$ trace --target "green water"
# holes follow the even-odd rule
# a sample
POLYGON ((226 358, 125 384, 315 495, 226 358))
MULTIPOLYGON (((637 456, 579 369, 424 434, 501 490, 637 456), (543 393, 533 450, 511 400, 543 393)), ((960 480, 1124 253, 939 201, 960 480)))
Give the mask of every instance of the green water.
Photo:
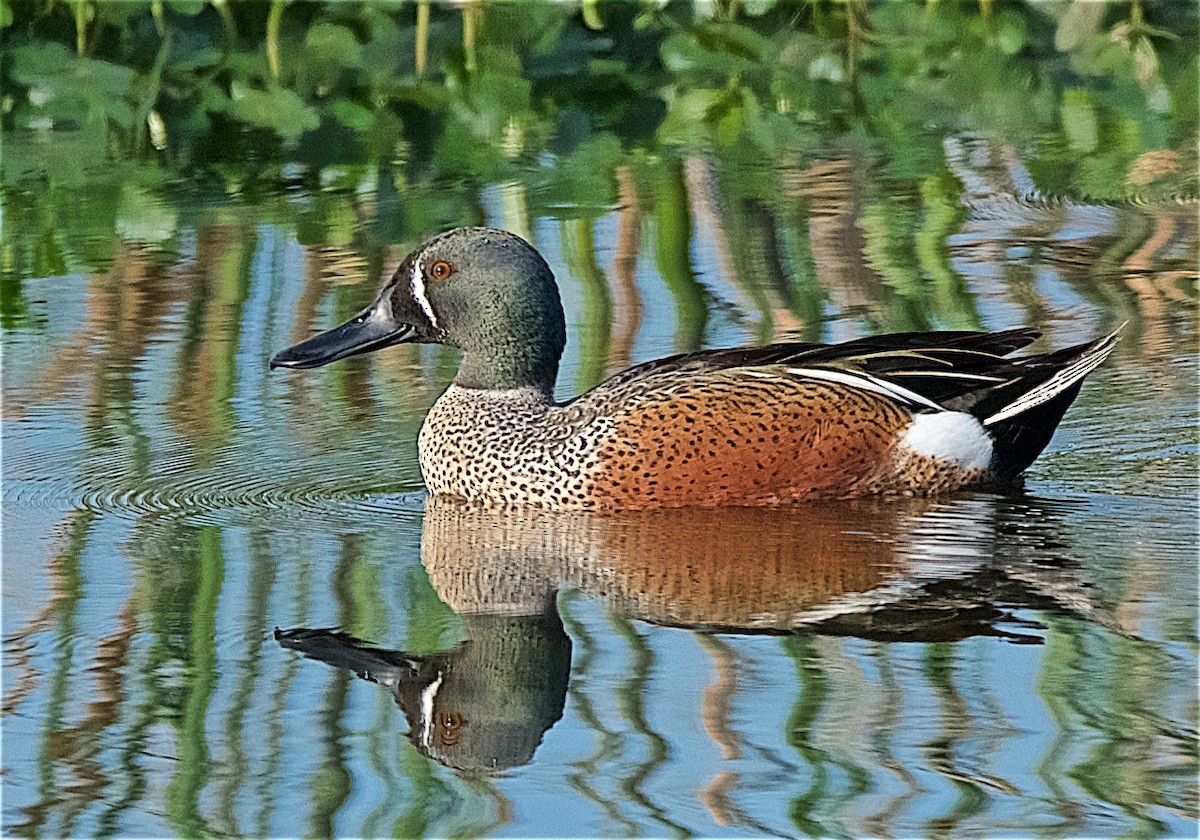
POLYGON ((1187 3, 627 3, 539 4, 7 2, 3 8, 0 317, 3 334, 3 833, 13 836, 888 835, 1195 835, 1197 831, 1197 373, 1197 6, 1187 3), (825 505, 793 511, 678 512, 609 518, 468 512, 426 503, 414 446, 422 417, 456 370, 452 350, 402 346, 302 374, 267 371, 271 353, 355 313, 424 236, 460 224, 493 224, 522 234, 544 253, 562 288, 570 335, 558 393, 567 398, 633 363, 690 349, 793 339, 833 341, 895 330, 1037 327, 1040 351, 1088 340, 1126 323, 1114 357, 1095 373, 1022 488, 918 502, 825 505))

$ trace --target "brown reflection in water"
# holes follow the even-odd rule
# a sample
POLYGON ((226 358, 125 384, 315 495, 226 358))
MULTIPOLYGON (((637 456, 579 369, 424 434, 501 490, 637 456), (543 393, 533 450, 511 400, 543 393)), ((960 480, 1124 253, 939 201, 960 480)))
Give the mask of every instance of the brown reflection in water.
POLYGON ((188 440, 198 463, 208 465, 216 451, 229 441, 234 422, 233 411, 229 401, 234 392, 242 306, 248 292, 250 264, 258 240, 249 214, 216 220, 197 229, 196 259, 188 274, 190 284, 184 334, 176 361, 175 386, 168 401, 167 416, 180 434, 188 440))
POLYGON ((1197 302, 1194 284, 1190 295, 1185 289, 1186 282, 1194 283, 1200 275, 1200 257, 1197 253, 1200 239, 1197 235, 1197 216, 1200 206, 1193 206, 1190 214, 1157 214, 1153 216, 1153 227, 1148 237, 1123 263, 1125 285, 1134 293, 1143 323, 1139 346, 1141 356, 1153 365, 1158 383, 1165 386, 1172 375, 1170 364, 1177 338, 1173 333, 1170 316, 1181 304, 1194 309, 1197 302), (1190 254, 1193 267, 1162 270, 1160 255, 1178 249, 1190 254))
POLYGON ((1193 284, 1200 276, 1200 203, 1195 199, 1178 199, 1168 196, 1103 203, 1039 195, 1023 162, 1013 147, 978 137, 949 138, 945 143, 947 166, 964 184, 963 202, 969 214, 951 245, 952 254, 966 266, 1001 267, 1005 293, 1024 310, 1027 325, 1042 328, 1053 318, 1062 316, 1053 302, 1041 299, 1036 291, 1039 272, 1050 268, 1082 296, 1108 311, 1115 310, 1136 321, 1139 329, 1129 331, 1139 341, 1142 358, 1154 366, 1158 380, 1171 376, 1169 365, 1179 343, 1179 311, 1194 310, 1198 301, 1193 284), (1028 249, 1028 256, 1012 257, 1013 247, 1028 249))
POLYGON ((737 176, 715 173, 712 163, 703 158, 692 157, 685 162, 684 172, 690 212, 694 218, 695 228, 710 237, 716 251, 721 277, 735 289, 734 305, 743 312, 758 311, 759 322, 755 331, 757 342, 780 340, 799 331, 805 325, 789 307, 791 292, 779 249, 777 223, 773 213, 759 200, 739 198, 736 191, 724 182, 737 176))
POLYGON ((360 251, 339 246, 317 245, 306 247, 305 252, 306 260, 313 261, 306 269, 310 276, 314 270, 322 277, 337 285, 355 285, 370 280, 370 264, 360 251))
POLYGON ((33 662, 33 652, 36 646, 35 637, 52 631, 56 623, 62 622, 79 595, 76 563, 96 515, 90 512, 72 511, 55 528, 57 545, 47 560, 46 567, 49 590, 47 600, 37 612, 18 629, 3 639, 5 669, 10 669, 6 681, 12 684, 0 703, 0 715, 6 716, 15 712, 36 686, 41 673, 33 662), (11 675, 13 669, 20 669, 15 680, 11 675))
MULTIPOLYGON (((303 264, 303 279, 300 293, 293 308, 292 331, 288 339, 289 344, 300 342, 308 338, 319 329, 318 310, 333 284, 333 276, 327 271, 322 252, 318 248, 305 249, 303 264)), ((286 377, 287 397, 291 409, 290 416, 295 417, 313 416, 321 410, 322 397, 318 389, 320 380, 316 377, 286 377)), ((300 424, 303 429, 308 424, 300 424)))
POLYGON ((79 722, 55 731, 48 741, 48 758, 59 766, 69 768, 76 781, 61 785, 60 798, 42 802, 27 811, 30 824, 39 824, 44 817, 38 810, 62 808, 62 828, 69 835, 75 822, 88 806, 102 799, 112 780, 98 760, 103 746, 101 736, 118 722, 126 697, 125 670, 130 646, 139 629, 136 600, 131 596, 122 606, 116 617, 117 629, 111 634, 98 640, 94 660, 87 670, 95 679, 95 691, 85 708, 85 715, 79 722))
MULTIPOLYGON (((377 282, 367 282, 371 267, 370 262, 360 251, 337 247, 312 246, 305 249, 305 271, 308 277, 318 276, 329 281, 326 290, 336 289, 336 293, 358 296, 364 304, 375 289, 377 282)), ((359 426, 367 425, 377 413, 369 383, 376 359, 361 356, 349 359, 341 365, 337 375, 337 385, 345 410, 345 416, 348 421, 359 426)), ((333 321, 340 322, 349 316, 349 312, 337 313, 333 321)), ((315 290, 324 284, 305 284, 305 292, 312 286, 315 290)))
POLYGON ((689 205, 689 212, 693 219, 693 228, 700 239, 711 242, 716 252, 718 275, 735 295, 732 303, 739 312, 748 313, 756 309, 754 299, 734 282, 737 275, 728 235, 718 209, 718 198, 715 194, 715 185, 709 161, 702 157, 689 157, 684 162, 684 176, 689 205))
MULTIPOLYGON (((321 324, 320 309, 330 293, 338 286, 351 284, 365 274, 366 260, 342 251, 315 246, 305 248, 303 253, 301 291, 295 303, 291 334, 288 341, 292 343, 302 341, 321 328, 329 326, 321 324)), ((285 377, 290 419, 317 416, 328 410, 328 394, 324 393, 324 377, 291 377, 285 377)), ((346 407, 359 416, 363 415, 361 405, 355 408, 354 399, 366 399, 367 392, 361 366, 355 367, 346 363, 337 371, 337 375, 357 380, 359 387, 345 389, 343 395, 351 403, 346 407)), ((299 435, 312 435, 312 424, 299 421, 294 431, 299 435)))
POLYGON ((169 281, 169 270, 160 255, 152 254, 137 244, 121 241, 117 244, 112 266, 108 270, 88 275, 83 293, 85 311, 78 329, 54 348, 42 372, 27 393, 6 390, 3 411, 6 418, 20 417, 26 405, 55 401, 67 398, 80 380, 87 383, 89 393, 86 403, 90 427, 101 428, 112 408, 127 406, 132 402, 133 383, 130 376, 146 353, 151 337, 163 330, 165 316, 180 294, 182 287, 169 281))
POLYGON ((1000 587, 1099 620, 1084 581, 1069 567, 1062 567, 1052 535, 1011 548, 996 530, 995 500, 981 497, 950 502, 878 503, 821 506, 769 511, 753 509, 656 511, 622 516, 480 509, 435 499, 428 501, 421 558, 440 597, 456 611, 520 614, 538 609, 561 583, 605 600, 612 608, 636 618, 662 624, 756 632, 781 632, 810 626, 838 633, 946 638, 983 631, 999 615, 988 599, 1000 587), (926 576, 949 576, 961 589, 925 597, 922 587, 926 576), (993 577, 971 578, 985 566, 993 577))
POLYGON ((861 186, 854 173, 864 171, 866 162, 859 158, 847 157, 818 161, 801 176, 801 194, 810 200, 809 239, 814 260, 820 267, 820 278, 836 310, 848 315, 867 314, 877 323, 883 314, 878 301, 880 279, 866 261, 866 237, 859 223, 864 207, 861 186))
POLYGON ((643 304, 636 282, 637 259, 640 247, 642 218, 636 185, 629 166, 620 166, 617 171, 620 208, 617 219, 617 232, 611 269, 606 273, 612 305, 612 333, 608 356, 607 369, 610 374, 625 369, 633 365, 633 347, 642 319, 643 304))
MULTIPOLYGON (((697 633, 695 639, 714 661, 714 680, 701 691, 701 722, 706 733, 720 748, 722 762, 734 761, 741 757, 740 737, 732 725, 732 700, 739 690, 737 653, 733 647, 712 635, 697 633)), ((722 769, 716 773, 710 783, 698 792, 698 797, 719 824, 725 826, 745 824, 750 817, 734 803, 733 795, 740 783, 740 774, 722 769)))

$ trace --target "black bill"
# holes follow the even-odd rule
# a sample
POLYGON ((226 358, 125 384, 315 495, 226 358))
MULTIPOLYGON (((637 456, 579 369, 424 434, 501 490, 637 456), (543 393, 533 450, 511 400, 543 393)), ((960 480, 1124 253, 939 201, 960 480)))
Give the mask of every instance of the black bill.
POLYGON ((351 356, 380 349, 410 340, 414 329, 413 325, 400 321, 393 316, 389 302, 378 299, 348 322, 281 351, 270 360, 270 369, 280 368, 305 369, 318 367, 351 356))

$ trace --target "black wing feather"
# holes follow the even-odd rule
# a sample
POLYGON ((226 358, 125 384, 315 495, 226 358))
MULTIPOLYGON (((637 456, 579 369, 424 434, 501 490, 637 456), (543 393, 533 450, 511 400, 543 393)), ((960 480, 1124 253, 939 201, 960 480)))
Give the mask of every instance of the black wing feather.
MULTIPOLYGON (((868 337, 837 344, 799 343, 779 343, 760 346, 703 350, 670 356, 636 365, 612 377, 608 383, 617 384, 642 376, 677 371, 692 372, 782 364, 824 364, 881 354, 880 360, 905 352, 943 351, 965 355, 974 353, 989 358, 998 358, 1025 347, 1041 335, 1035 330, 1023 328, 991 333, 971 331, 911 332, 868 337)), ((900 369, 894 365, 889 369, 900 369)))
POLYGON ((706 350, 680 354, 639 364, 613 376, 601 388, 618 386, 641 377, 674 373, 699 373, 737 368, 782 365, 849 370, 889 380, 938 403, 961 410, 968 406, 947 404, 1019 377, 1016 363, 1002 357, 1032 343, 1041 333, 1025 328, 990 333, 967 331, 911 332, 868 337, 838 344, 782 343, 761 346, 706 350))

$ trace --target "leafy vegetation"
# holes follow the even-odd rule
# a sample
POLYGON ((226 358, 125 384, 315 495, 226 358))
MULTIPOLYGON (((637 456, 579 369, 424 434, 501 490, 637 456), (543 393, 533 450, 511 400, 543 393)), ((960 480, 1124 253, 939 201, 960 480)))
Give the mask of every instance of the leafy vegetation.
POLYGON ((931 181, 945 175, 941 136, 979 130, 1017 146, 1046 193, 1100 198, 1196 192, 1196 10, 1192 4, 1078 2, 1053 5, 984 2, 717 2, 706 12, 678 3, 488 4, 247 2, 184 0, 115 3, 16 0, 5 7, 3 72, 5 277, 102 268, 111 257, 112 232, 152 244, 168 242, 179 227, 179 192, 199 189, 207 200, 249 200, 303 226, 312 239, 336 238, 353 194, 376 193, 375 235, 393 243, 480 218, 479 193, 489 183, 523 184, 531 215, 593 217, 616 204, 617 168, 630 166, 646 196, 687 156, 705 156, 734 200, 758 202, 781 214, 799 201, 785 186, 789 173, 840 146, 883 161, 883 171, 918 206, 931 181), (345 197, 300 209, 283 196, 296 187, 345 197))

